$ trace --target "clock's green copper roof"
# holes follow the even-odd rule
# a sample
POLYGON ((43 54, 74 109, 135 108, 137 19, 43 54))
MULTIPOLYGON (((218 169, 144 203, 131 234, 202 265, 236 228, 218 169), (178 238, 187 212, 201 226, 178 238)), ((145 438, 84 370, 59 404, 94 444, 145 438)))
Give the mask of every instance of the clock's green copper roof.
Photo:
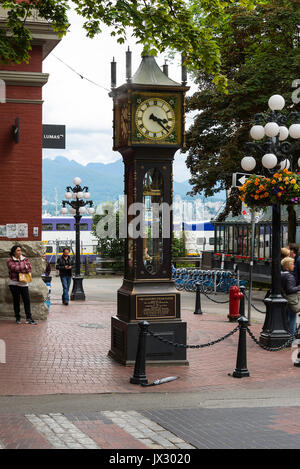
POLYGON ((165 75, 157 64, 155 58, 152 56, 146 55, 142 57, 142 61, 138 69, 134 75, 132 79, 132 83, 136 84, 174 86, 181 86, 180 83, 175 82, 165 75))

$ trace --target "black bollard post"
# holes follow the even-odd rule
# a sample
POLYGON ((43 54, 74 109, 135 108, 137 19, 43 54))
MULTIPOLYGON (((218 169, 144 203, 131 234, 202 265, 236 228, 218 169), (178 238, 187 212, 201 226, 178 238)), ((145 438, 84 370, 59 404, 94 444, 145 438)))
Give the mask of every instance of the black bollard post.
POLYGON ((141 321, 138 325, 140 329, 138 341, 137 351, 135 364, 134 373, 130 380, 130 384, 147 384, 148 382, 145 372, 146 352, 146 339, 148 331, 150 324, 146 321, 141 321))
POLYGON ((201 309, 201 285, 202 284, 198 283, 196 285, 196 295, 195 310, 194 314, 203 314, 203 313, 201 309))
POLYGON ((240 317, 245 317, 245 286, 240 286, 239 289, 240 293, 244 294, 242 298, 240 298, 239 309, 239 313, 240 317))
POLYGON ((248 321, 246 317, 243 316, 238 319, 239 327, 239 332, 238 351, 237 356, 236 367, 233 372, 232 376, 238 378, 247 377, 251 376, 247 368, 247 364, 246 341, 246 337, 248 321))

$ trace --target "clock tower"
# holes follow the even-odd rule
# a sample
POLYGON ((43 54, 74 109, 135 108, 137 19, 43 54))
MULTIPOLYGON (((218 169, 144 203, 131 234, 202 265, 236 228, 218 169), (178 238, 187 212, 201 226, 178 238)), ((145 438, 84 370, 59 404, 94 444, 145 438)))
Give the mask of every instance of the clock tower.
MULTIPOLYGON (((131 78, 131 51, 126 54, 127 76, 127 83, 116 88, 116 63, 112 61, 112 90, 110 95, 113 99, 114 123, 114 150, 122 154, 125 172, 124 179, 124 191, 127 204, 125 216, 126 220, 125 269, 123 283, 118 292, 118 304, 117 315, 112 317, 111 330, 111 347, 109 355, 122 364, 131 365, 135 362, 139 328, 138 323, 143 320, 150 322, 150 330, 168 340, 177 343, 186 344, 186 323, 181 320, 180 305, 180 294, 175 288, 172 278, 172 234, 173 230, 172 211, 172 166, 175 152, 184 146, 184 114, 186 86, 184 67, 182 84, 169 79, 166 66, 161 70, 152 56, 144 56, 136 73, 131 78)), ((185 347, 172 347, 148 335, 146 357, 147 363, 188 364, 185 347)))

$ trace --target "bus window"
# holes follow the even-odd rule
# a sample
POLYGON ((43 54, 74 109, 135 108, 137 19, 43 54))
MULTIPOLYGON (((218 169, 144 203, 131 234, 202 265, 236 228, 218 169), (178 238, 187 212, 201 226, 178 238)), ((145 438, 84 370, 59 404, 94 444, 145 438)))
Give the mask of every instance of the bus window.
POLYGON ((70 231, 70 224, 68 223, 57 223, 56 226, 56 230, 59 231, 70 231))
POLYGON ((81 223, 80 226, 80 230, 83 231, 87 231, 89 230, 88 223, 81 223))
POLYGON ((53 247, 51 246, 46 246, 46 253, 48 254, 49 253, 53 253, 53 247))
POLYGON ((42 224, 42 231, 52 231, 53 229, 53 224, 51 223, 44 223, 46 224, 42 224))
POLYGON ((209 240, 209 244, 210 246, 214 246, 214 237, 210 237, 209 240))

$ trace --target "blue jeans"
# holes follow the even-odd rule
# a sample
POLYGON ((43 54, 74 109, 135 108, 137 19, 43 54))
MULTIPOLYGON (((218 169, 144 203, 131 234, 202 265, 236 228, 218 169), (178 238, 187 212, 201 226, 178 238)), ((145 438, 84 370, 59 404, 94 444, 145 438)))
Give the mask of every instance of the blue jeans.
POLYGON ((62 300, 64 302, 69 302, 69 290, 71 282, 71 276, 60 276, 63 289, 62 300))
POLYGON ((297 313, 292 312, 288 306, 287 311, 287 316, 289 329, 291 334, 294 335, 296 331, 297 325, 297 313))

